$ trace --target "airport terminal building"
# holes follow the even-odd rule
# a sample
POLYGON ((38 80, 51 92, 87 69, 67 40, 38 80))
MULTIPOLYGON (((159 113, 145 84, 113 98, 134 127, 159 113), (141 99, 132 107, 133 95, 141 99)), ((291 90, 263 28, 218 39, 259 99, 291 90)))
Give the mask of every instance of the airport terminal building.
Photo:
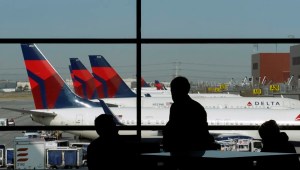
POLYGON ((299 89, 300 87, 300 56, 300 45, 295 45, 290 47, 290 58, 291 56, 290 65, 290 75, 294 77, 291 82, 291 85, 299 89))
POLYGON ((290 53, 261 53, 253 54, 251 59, 252 63, 252 68, 253 84, 261 84, 265 76, 265 84, 271 84, 282 83, 290 85, 294 89, 300 89, 300 45, 294 45, 290 47, 290 53))
POLYGON ((258 53, 252 55, 252 69, 253 83, 256 84, 262 83, 262 82, 265 76, 265 82, 268 83, 282 83, 286 81, 287 81, 290 76, 290 54, 288 53, 258 53))

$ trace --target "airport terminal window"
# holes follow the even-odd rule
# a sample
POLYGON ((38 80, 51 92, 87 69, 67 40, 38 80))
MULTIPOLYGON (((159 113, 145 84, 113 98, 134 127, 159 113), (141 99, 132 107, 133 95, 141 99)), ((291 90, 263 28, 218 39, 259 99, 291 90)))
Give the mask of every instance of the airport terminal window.
POLYGON ((253 70, 257 70, 258 68, 258 63, 253 63, 253 67, 252 65, 253 70))
MULTIPOLYGON (((158 65, 163 65, 168 51, 172 59, 181 59, 181 63, 177 62, 166 64, 172 66, 170 68, 162 70, 156 69, 155 71, 159 72, 159 75, 167 74, 175 76, 177 74, 182 74, 192 78, 194 82, 200 77, 205 78, 204 72, 209 72, 206 70, 194 69, 193 66, 197 65, 203 69, 205 64, 193 61, 188 63, 189 60, 203 57, 205 54, 200 52, 208 49, 212 51, 211 56, 214 56, 216 51, 222 51, 220 50, 230 51, 230 55, 226 56, 222 58, 222 64, 226 63, 228 67, 240 67, 235 65, 234 66, 230 64, 230 60, 238 60, 241 58, 232 55, 232 53, 239 54, 239 50, 233 49, 238 46, 245 50, 252 51, 252 44, 263 43, 270 44, 275 47, 275 42, 277 48, 277 43, 300 43, 300 39, 266 39, 262 38, 252 39, 238 39, 232 38, 222 39, 222 37, 214 38, 217 34, 209 34, 212 36, 208 39, 194 38, 184 38, 172 39, 174 37, 162 39, 158 38, 150 39, 140 37, 141 32, 137 28, 137 37, 130 39, 95 39, 91 38, 83 39, 46 39, 30 39, 26 40, 22 39, 0 39, 3 44, 10 42, 11 43, 29 42, 57 44, 67 43, 74 44, 99 44, 103 45, 112 44, 125 44, 136 45, 136 60, 140 60, 143 59, 142 62, 136 62, 135 67, 137 71, 133 73, 142 77, 142 73, 147 73, 146 67, 154 67, 158 65), (157 54, 165 54, 159 58, 159 62, 153 62, 152 57, 157 54), (194 56, 188 56, 190 51, 194 52, 194 56), (143 64, 146 65, 143 70, 139 70, 143 64), (189 76, 196 72, 197 72, 198 76, 189 76), (197 51, 191 48, 197 46, 197 51), (149 63, 151 64, 149 66, 144 63, 149 63), (143 44, 143 54, 141 50, 143 44), (182 66, 188 66, 185 68, 182 66)), ((226 79, 230 80, 231 77, 226 77, 233 74, 229 72, 218 70, 221 66, 215 63, 211 63, 208 67, 213 67, 216 69, 210 72, 214 72, 215 77, 226 79)), ((54 126, 48 126, 49 130, 84 130, 88 130, 95 130, 91 127, 79 126, 66 126, 59 129, 54 126)), ((152 121, 148 120, 140 123, 146 126, 152 123, 164 125, 167 121, 163 120, 152 121)), ((131 125, 135 125, 139 122, 135 120, 122 120, 123 123, 127 123, 131 125)), ((221 125, 215 129, 222 129, 223 122, 211 122, 210 125, 221 125)), ((300 57, 295 58, 295 62, 293 58, 293 65, 300 65, 300 57)), ((15 126, 6 128, 21 130, 28 127, 15 126)), ((252 64, 253 69, 258 69, 258 63, 252 64)), ((234 125, 234 122, 226 122, 225 125, 234 125)), ((186 35, 189 37, 188 30, 187 33, 183 33, 178 37, 186 35)), ((233 130, 238 130, 239 126, 233 126, 233 130)), ((137 19, 137 25, 141 24, 141 20, 137 19)), ((143 128, 137 127, 134 129, 139 131, 143 128)), ((141 108, 141 104, 137 104, 137 108, 141 108)), ((137 114, 139 115, 143 112, 137 111, 137 114)), ((138 90, 140 91, 142 87, 138 86, 138 90)), ((207 108, 215 108, 215 106, 210 106, 207 108)), ((142 8, 138 4, 136 8, 142 8)), ((150 35, 148 31, 145 35, 150 35)), ((232 106, 227 106, 230 108, 235 108, 232 106)), ((137 0, 136 2, 141 2, 141 0, 137 0)), ((148 3, 151 1, 142 1, 148 3)), ((240 72, 239 72, 239 74, 245 74, 240 72)), ((126 130, 126 126, 125 128, 122 130, 126 130)), ((201 62, 206 62, 202 60, 201 62)), ((249 124, 253 125, 254 123, 249 124)))
MULTIPOLYGON (((166 34, 161 36, 162 37, 172 37, 170 38, 141 38, 142 31, 136 28, 137 34, 136 38, 122 39, 100 39, 89 38, 83 39, 70 39, 66 38, 58 39, 52 39, 48 38, 42 39, 37 38, 33 39, 22 39, 22 37, 18 37, 21 39, 2 39, 0 43, 12 43, 29 42, 57 44, 65 43, 84 44, 84 43, 89 44, 131 44, 136 45, 137 50, 136 59, 140 60, 142 57, 141 46, 143 43, 143 52, 149 50, 153 50, 153 47, 157 48, 158 55, 160 51, 160 53, 165 54, 164 48, 167 48, 171 46, 175 46, 169 51, 172 51, 171 55, 176 53, 182 49, 187 51, 191 51, 190 47, 196 44, 199 48, 206 49, 210 48, 217 51, 225 46, 231 46, 225 50, 233 52, 232 51, 233 46, 241 45, 243 49, 246 45, 252 46, 252 44, 264 43, 273 45, 276 44, 277 49, 277 43, 281 43, 285 44, 290 43, 300 43, 299 39, 270 39, 258 38, 254 39, 240 38, 234 38, 237 36, 232 36, 232 38, 226 38, 224 39, 221 37, 218 38, 218 34, 201 34, 206 36, 210 36, 208 39, 204 38, 197 38, 188 34, 188 31, 185 31, 177 37, 183 37, 187 35, 186 37, 193 37, 191 38, 181 38, 175 39, 166 32, 166 34), (215 48, 214 45, 219 46, 218 48, 215 48)), ((156 34, 154 35, 149 32, 151 27, 145 23, 145 34, 143 30, 143 37, 160 37, 156 34)), ((155 55, 155 53, 143 54, 143 60, 148 60, 155 55)), ((141 23, 141 14, 138 14, 136 22, 137 28, 141 23)), ((168 74, 174 74, 174 69, 178 63, 174 63, 173 62, 174 66, 168 74)), ((202 55, 196 55, 199 54, 195 52, 195 56, 191 56, 190 58, 201 58, 202 55)), ((224 57, 222 61, 230 63, 230 56, 225 56, 229 58, 227 59, 224 57)), ((293 63, 300 64, 300 58, 293 60, 293 63)), ((185 60, 187 56, 186 55, 178 56, 177 57, 183 60, 185 60)), ((141 67, 142 63, 137 62, 135 66, 137 68, 141 67)), ((164 61, 164 57, 161 57, 159 61, 162 62, 164 61)), ((222 77, 220 71, 215 74, 222 77)), ((258 68, 258 65, 253 65, 253 69, 258 68)), ((142 70, 136 72, 136 74, 141 74, 142 70)), ((132 120, 127 123, 136 124, 132 120)), ((148 16, 143 16, 147 19, 152 19, 148 16)), ((137 5, 137 12, 141 6, 137 5)), ((218 68, 218 65, 214 64, 213 67, 218 68)), ((135 1, 140 4, 141 0, 135 1)), ((150 2, 144 1, 146 5, 150 2)), ((254 37, 261 37, 258 35, 254 35, 254 37)), ((173 27, 177 29, 181 27, 179 27, 173 27)), ((235 58, 233 59, 237 60, 240 58, 235 58)), ((191 72, 196 71, 191 69, 191 72)), ((141 104, 136 106, 141 107, 141 104)), ((181 63, 182 65, 188 63, 181 63)), ((174 33, 170 34, 175 36, 174 33)), ((200 64, 198 63, 191 63, 194 64, 200 64)), ((259 49, 258 47, 254 49, 259 49)), ((199 73, 202 72, 198 70, 199 73)), ((253 50, 252 48, 249 50, 253 50)), ((140 90, 140 86, 138 89, 140 90)))
POLYGON ((292 60, 292 65, 300 65, 300 57, 293 57, 292 60))

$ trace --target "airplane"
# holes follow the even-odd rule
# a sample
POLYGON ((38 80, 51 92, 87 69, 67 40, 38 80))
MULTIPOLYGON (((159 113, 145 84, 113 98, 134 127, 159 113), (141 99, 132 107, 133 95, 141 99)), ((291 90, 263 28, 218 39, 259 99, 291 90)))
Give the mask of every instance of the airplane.
MULTIPOLYGON (((98 102, 98 98, 97 95, 94 95, 90 98, 87 97, 87 89, 89 89, 90 93, 96 91, 98 92, 98 96, 104 100, 108 104, 111 106, 124 107, 135 107, 136 100, 135 96, 127 89, 130 89, 120 77, 116 71, 110 66, 103 56, 90 56, 90 61, 92 64, 92 69, 94 70, 94 74, 101 81, 97 81, 90 73, 78 58, 70 58, 72 72, 71 73, 74 78, 73 81, 75 85, 80 83, 80 90, 75 89, 75 93, 78 91, 82 93, 76 94, 84 98, 91 99, 93 101, 98 102), (114 82, 120 82, 120 86, 124 88, 119 88, 117 95, 113 96, 111 95, 107 95, 109 91, 114 91, 118 88, 117 83, 111 83, 114 82), (112 80, 105 75, 116 75, 112 80), (107 84, 105 89, 100 85, 107 84), (98 84, 97 86, 97 90, 94 84, 98 84), (122 97, 116 100, 120 96, 122 97), (103 93, 106 91, 106 94, 103 93), (130 97, 123 97, 128 96, 130 97)), ((143 106, 148 107, 169 107, 172 102, 170 91, 169 91, 169 95, 164 98, 157 98, 157 97, 150 99, 145 99, 145 102, 143 102, 143 106)), ((165 90, 155 90, 159 92, 165 90)))
POLYGON ((98 83, 96 81, 89 71, 86 68, 81 62, 78 58, 70 58, 70 64, 71 62, 70 68, 71 76, 73 76, 72 80, 74 88, 75 94, 77 90, 78 91, 79 91, 77 87, 76 88, 76 84, 80 84, 81 85, 81 89, 80 90, 84 93, 78 94, 81 97, 89 99, 97 99, 102 94, 103 96, 103 91, 102 84, 98 83))
MULTIPOLYGON (((295 99, 276 97, 278 98, 272 97, 237 97, 234 95, 227 95, 233 97, 221 97, 205 98, 203 94, 189 94, 193 99, 199 102, 206 108, 261 108, 285 109, 292 108, 300 108, 300 101, 295 99)), ((121 82, 122 86, 125 90, 130 88, 126 85, 118 74, 111 66, 103 56, 99 55, 89 55, 94 77, 100 77, 103 83, 109 84, 115 86, 108 86, 107 89, 117 89, 116 83, 110 83, 113 81, 117 82, 121 82), (108 77, 107 75, 114 75, 113 79, 108 77)), ((155 90, 158 91, 169 91, 169 94, 162 97, 153 97, 150 92, 151 97, 145 98, 141 98, 142 102, 142 107, 169 107, 172 103, 171 95, 170 90, 155 90)), ((136 101, 135 97, 125 97, 121 98, 115 97, 117 98, 101 98, 108 104, 115 105, 119 107, 136 107, 136 101)), ((122 91, 120 87, 117 94, 122 94, 129 96, 127 93, 129 90, 122 91)), ((98 99, 92 101, 98 102, 98 99)))
MULTIPOLYGON (((72 79, 73 84, 75 93, 78 95, 84 98, 90 99, 107 98, 107 95, 106 96, 104 92, 105 90, 107 94, 109 90, 114 89, 109 87, 105 89, 104 89, 102 84, 99 80, 98 82, 94 77, 87 69, 83 64, 78 58, 70 58, 71 65, 70 72, 72 79), (89 98, 85 95, 84 96, 81 91, 87 92, 87 90, 92 91, 96 91, 98 95, 93 95, 93 96, 89 98), (78 89, 77 84, 81 84, 78 91, 78 89), (77 81, 74 77, 80 80, 77 81), (81 93, 78 94, 77 91, 81 92, 81 93), (90 81, 93 79, 95 81, 90 81), (83 89, 82 85, 83 86, 85 87, 83 89), (75 70, 77 71, 72 71, 75 70)), ((133 93, 131 91, 129 94, 127 89, 130 88, 122 81, 121 82, 120 80, 121 84, 120 86, 125 87, 127 86, 129 88, 124 88, 120 89, 118 94, 121 94, 121 97, 125 96, 134 97, 136 96, 131 94, 133 93)), ((147 86, 144 88, 148 88, 149 84, 145 82, 145 81, 142 77, 141 81, 143 85, 143 86, 147 86)), ((112 98, 120 97, 120 95, 115 95, 110 97, 112 98)), ((144 97, 150 97, 145 94, 141 96, 144 97)), ((105 82, 104 79, 102 82, 105 82)), ((109 84, 108 81, 107 84, 109 84)))
POLYGON ((148 88, 152 87, 150 86, 149 83, 146 82, 142 76, 141 79, 141 87, 148 88))
MULTIPOLYGON (((211 109, 274 109, 300 109, 300 101, 295 99, 275 97, 243 97, 239 98, 235 97, 229 97, 223 98, 217 97, 213 98, 209 97, 208 98, 202 97, 203 98, 192 97, 195 101, 199 102, 205 109, 213 108, 211 109)), ((170 97, 151 97, 147 98, 141 98, 141 106, 144 107, 167 108, 169 108, 173 102, 170 97)), ((108 103, 112 106, 123 107, 136 107, 136 102, 135 98, 105 98, 101 99, 108 103)), ((95 99, 91 101, 97 102, 95 99)))
MULTIPOLYGON (((300 101, 298 100, 288 98, 276 97, 239 97, 228 95, 233 97, 215 97, 211 98, 207 97, 203 97, 203 94, 189 94, 192 98, 202 104, 206 108, 251 108, 256 109, 260 108, 283 109, 296 108, 300 108, 300 101)), ((123 91, 122 92, 122 88, 119 88, 118 92, 123 98, 102 98, 107 104, 114 105, 120 107, 136 107, 136 101, 135 97, 123 97, 125 96, 129 96, 127 92, 131 89, 126 85, 118 74, 111 66, 103 56, 99 55, 89 55, 94 77, 100 77, 95 79, 101 79, 102 83, 111 84, 112 86, 107 86, 107 89, 112 91, 117 88, 116 83, 110 83, 113 81, 117 82, 121 82, 123 89, 128 89, 123 91), (114 75, 113 79, 108 77, 107 75, 114 75)), ((151 97, 149 98, 141 98, 142 107, 169 107, 172 103, 171 94, 160 97, 153 97, 150 93, 151 97)), ((98 102, 98 98, 92 101, 98 102)), ((164 90, 156 90, 159 91, 166 91, 164 90)))
MULTIPOLYGON (((153 87, 147 88, 143 87, 141 90, 141 93, 145 95, 145 94, 149 94, 149 96, 154 97, 171 97, 171 93, 170 89, 162 90, 158 90, 155 88, 151 88, 153 87)), ((197 92, 199 93, 190 93, 188 94, 192 97, 243 97, 237 94, 223 93, 201 93, 197 92)), ((137 89, 136 88, 132 88, 134 89, 132 90, 136 92, 137 89)))
MULTIPOLYGON (((92 67, 94 76, 100 81, 92 81, 92 76, 86 68, 79 59, 70 59, 72 68, 74 71, 71 73, 75 74, 76 79, 80 81, 81 85, 85 87, 85 89, 91 88, 89 97, 90 95, 95 93, 90 93, 96 91, 93 82, 98 83, 97 88, 98 92, 98 96, 101 96, 104 101, 110 106, 125 107, 136 107, 136 96, 125 83, 114 69, 110 65, 103 56, 97 55, 90 55, 90 60, 92 67), (118 98, 104 98, 108 96, 107 94, 112 94, 115 93, 114 97, 118 98), (130 97, 124 97, 126 96, 132 96, 130 97), (102 92, 99 93, 100 89, 102 92), (106 94, 103 92, 106 91, 106 94)), ((198 96, 193 94, 189 94, 192 98, 202 104, 206 108, 217 108, 221 109, 226 108, 249 108, 253 109, 264 108, 279 109, 300 108, 300 101, 295 99, 275 97, 230 97, 224 98, 220 97, 208 98, 198 96)), ((173 102, 170 95, 166 97, 161 97, 141 98, 142 107, 151 107, 160 108, 164 107, 169 108, 173 102)), ((93 95, 92 101, 99 102, 97 95, 93 95)), ((83 95, 77 94, 81 97, 83 95)), ((108 95, 112 97, 114 95, 108 95)))
POLYGON ((92 69, 92 73, 94 77, 97 82, 102 83, 103 87, 104 94, 104 98, 113 98, 136 97, 136 95, 126 84, 116 72, 110 65, 106 60, 103 60, 103 56, 99 55, 89 55, 89 58, 92 69))
POLYGON ((155 80, 155 86, 157 90, 167 90, 167 88, 165 87, 163 83, 161 83, 157 80, 155 80))
MULTIPOLYGON (((1 108, 24 113, 31 114, 32 120, 39 123, 47 126, 52 125, 94 125, 94 119, 101 114, 113 114, 117 122, 121 125, 136 125, 136 108, 131 107, 127 108, 119 108, 109 107, 101 100, 97 103, 82 98, 73 93, 50 63, 36 46, 35 44, 21 44, 25 64, 32 89, 32 93, 35 105, 35 109, 29 110, 10 108, 1 108)), ((237 126, 242 125, 259 125, 265 121, 272 119, 276 120, 279 125, 294 126, 300 126, 300 109, 289 109, 283 110, 261 109, 206 109, 208 124, 212 126, 215 125, 233 125, 237 126)), ((150 125, 154 126, 166 124, 169 118, 169 108, 142 108, 142 125, 150 125)), ((73 134, 92 139, 94 139, 98 136, 95 131, 67 131, 73 134)), ((294 135, 300 131, 287 131, 291 141, 292 140, 300 141, 300 135, 294 135)), ((158 131, 148 131, 144 133, 142 132, 142 137, 159 137, 158 131)), ((240 134, 252 136, 258 136, 258 131, 241 131, 240 134)), ((239 133, 236 131, 209 131, 212 133, 239 133)), ((131 134, 132 131, 121 130, 119 134, 131 134)))
MULTIPOLYGON (((107 86, 107 90, 105 91, 116 91, 117 88, 118 90, 118 95, 123 94, 122 97, 128 96, 129 97, 136 97, 127 92, 131 89, 129 88, 116 71, 108 62, 105 58, 104 56, 98 55, 89 55, 89 57, 94 77, 100 82, 102 82, 110 85, 111 86, 107 86), (120 82, 120 86, 118 83, 115 82, 120 82), (119 86, 121 87, 123 88, 119 88, 119 86), (114 82, 116 83, 111 83, 114 82)), ((156 89, 151 87, 145 87, 141 88, 141 92, 144 97, 146 95, 144 94, 148 94, 152 97, 171 97, 170 89, 166 89, 162 83, 155 79, 155 83, 156 89)), ((224 94, 218 93, 208 94, 196 93, 192 94, 191 92, 190 96, 193 97, 241 97, 241 96, 233 94, 224 94)), ((106 96, 106 98, 112 98, 111 94, 110 97, 106 96)), ((132 90, 136 92, 136 89, 132 90)))
POLYGON ((72 65, 69 65, 69 69, 73 85, 74 92, 81 97, 85 98, 83 97, 85 97, 83 90, 85 89, 81 86, 83 85, 75 79, 74 76, 71 66, 72 65))

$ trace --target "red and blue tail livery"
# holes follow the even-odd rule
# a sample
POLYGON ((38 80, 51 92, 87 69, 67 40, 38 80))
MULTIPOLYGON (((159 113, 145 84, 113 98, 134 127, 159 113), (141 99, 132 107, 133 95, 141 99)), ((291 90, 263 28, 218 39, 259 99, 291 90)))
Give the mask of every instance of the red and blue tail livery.
POLYGON ((163 83, 161 83, 157 80, 155 80, 155 86, 157 89, 158 90, 167 90, 163 83))
POLYGON ((87 107, 99 107, 99 104, 83 99, 73 93, 49 62, 35 44, 21 44, 21 47, 28 76, 30 83, 36 109, 43 109, 64 108, 87 107))
POLYGON ((71 66, 70 64, 69 67, 69 68, 72 81, 73 85, 73 87, 75 94, 77 94, 79 96, 84 98, 84 94, 82 84, 75 79, 74 76, 71 66))
POLYGON ((118 74, 111 66, 102 55, 89 55, 89 57, 92 69, 93 75, 97 81, 103 85, 104 97, 107 98, 115 98, 132 97, 136 97, 136 95, 127 85, 118 74))
POLYGON ((90 73, 78 58, 70 58, 70 59, 71 66, 73 77, 74 75, 73 84, 80 84, 80 86, 74 87, 75 93, 83 98, 88 99, 99 99, 95 84, 95 80, 91 73, 90 73), (77 91, 83 92, 78 94, 77 91), (77 89, 80 88, 82 89, 77 89))
POLYGON ((145 81, 143 77, 141 77, 141 87, 150 87, 150 85, 145 81))

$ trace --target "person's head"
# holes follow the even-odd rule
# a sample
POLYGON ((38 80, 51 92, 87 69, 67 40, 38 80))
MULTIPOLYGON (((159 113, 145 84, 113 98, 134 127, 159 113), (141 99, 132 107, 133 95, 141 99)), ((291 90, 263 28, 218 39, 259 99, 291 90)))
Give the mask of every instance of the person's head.
POLYGON ((112 136, 116 134, 117 134, 118 130, 117 130, 115 121, 114 120, 112 115, 102 114, 95 119, 94 123, 96 128, 96 132, 101 136, 112 136))
POLYGON ((277 137, 280 133, 280 131, 279 127, 276 122, 275 120, 270 120, 265 122, 259 127, 258 132, 259 130, 259 134, 263 141, 264 140, 273 139, 277 137))
POLYGON ((184 96, 188 95, 188 94, 190 90, 190 84, 187 78, 180 76, 175 78, 171 81, 170 87, 171 89, 172 98, 174 102, 179 100, 184 96))

